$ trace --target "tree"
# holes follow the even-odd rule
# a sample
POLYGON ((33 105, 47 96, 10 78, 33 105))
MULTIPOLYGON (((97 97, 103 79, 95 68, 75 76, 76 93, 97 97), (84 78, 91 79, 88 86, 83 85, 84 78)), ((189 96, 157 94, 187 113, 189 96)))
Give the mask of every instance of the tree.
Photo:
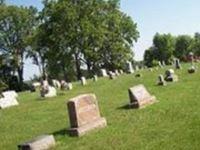
POLYGON ((176 36, 176 41, 174 55, 176 57, 182 59, 186 57, 190 51, 191 44, 193 39, 188 35, 181 35, 177 37, 176 36))
POLYGON ((189 49, 190 49, 190 51, 194 52, 195 55, 200 56, 200 33, 195 33, 195 35, 192 41, 191 45, 189 49))
POLYGON ((173 55, 175 48, 175 38, 170 34, 162 34, 156 33, 156 35, 155 35, 153 40, 153 44, 155 48, 155 55, 157 60, 160 61, 166 61, 164 62, 169 63, 170 59, 174 56, 173 55))
POLYGON ((2 54, 6 55, 6 59, 11 59, 8 61, 12 62, 12 66, 13 72, 17 72, 18 76, 18 80, 21 86, 23 83, 23 72, 24 58, 27 46, 26 41, 27 36, 28 36, 33 32, 31 32, 34 25, 36 10, 35 8, 31 7, 30 8, 13 6, 1 5, 0 6, 0 13, 1 11, 0 18, 0 49, 2 54))
POLYGON ((156 56, 155 55, 155 47, 150 47, 149 49, 145 50, 144 57, 144 62, 145 66, 152 67, 154 66, 154 61, 156 56))

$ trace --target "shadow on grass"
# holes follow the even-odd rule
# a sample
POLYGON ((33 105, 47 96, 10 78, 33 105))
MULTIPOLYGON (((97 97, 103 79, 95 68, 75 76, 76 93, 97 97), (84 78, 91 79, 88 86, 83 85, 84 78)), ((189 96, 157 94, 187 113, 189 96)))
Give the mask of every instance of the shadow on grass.
POLYGON ((126 104, 126 105, 116 108, 120 110, 122 109, 125 110, 138 109, 138 105, 134 105, 126 104))
POLYGON ((55 136, 67 136, 73 138, 77 137, 77 136, 70 134, 69 130, 67 128, 63 128, 65 129, 62 129, 58 131, 51 133, 55 136))

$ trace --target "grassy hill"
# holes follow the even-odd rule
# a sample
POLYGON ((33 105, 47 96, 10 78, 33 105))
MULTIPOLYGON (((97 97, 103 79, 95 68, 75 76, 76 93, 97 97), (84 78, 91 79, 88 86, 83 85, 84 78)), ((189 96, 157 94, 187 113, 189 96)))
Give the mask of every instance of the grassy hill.
POLYGON ((151 72, 147 70, 139 71, 144 75, 140 78, 135 78, 134 75, 123 75, 114 80, 110 80, 106 78, 100 78, 98 82, 89 81, 88 85, 84 87, 76 82, 72 91, 59 91, 57 97, 44 100, 40 98, 38 92, 34 93, 25 92, 20 94, 19 98, 19 106, 3 110, 0 110, 0 150, 15 150, 19 143, 26 141, 42 134, 54 134, 57 144, 55 150, 104 150, 133 150, 131 149, 140 150, 198 150, 200 146, 200 71, 194 74, 188 74, 187 69, 189 65, 185 64, 183 70, 175 70, 179 77, 179 82, 175 83, 171 83, 164 87, 156 85, 158 75, 165 72, 166 68, 151 72), (73 97, 84 93, 95 93, 98 100, 101 113, 107 120, 108 126, 102 129, 93 131, 86 135, 80 138, 75 137, 71 137, 66 134, 66 129, 69 128, 69 123, 66 102, 73 97), (156 96, 159 102, 142 109, 125 109, 123 106, 129 103, 128 88, 143 83, 151 94, 156 96))

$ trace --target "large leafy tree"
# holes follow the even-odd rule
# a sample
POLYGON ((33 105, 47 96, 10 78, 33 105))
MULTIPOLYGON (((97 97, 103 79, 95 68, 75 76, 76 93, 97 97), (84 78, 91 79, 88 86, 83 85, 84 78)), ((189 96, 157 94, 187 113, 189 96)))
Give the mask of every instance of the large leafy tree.
POLYGON ((27 46, 26 41, 27 36, 28 36, 32 33, 32 29, 34 25, 36 10, 36 9, 32 7, 28 8, 24 7, 10 6, 4 5, 0 5, 0 46, 1 54, 4 54, 8 60, 12 65, 12 71, 17 73, 19 83, 20 83, 21 86, 23 82, 23 72, 24 58, 27 46))
POLYGON ((187 35, 181 35, 177 37, 176 38, 176 42, 175 47, 174 56, 181 59, 185 58, 188 54, 189 53, 192 41, 193 40, 191 36, 187 35))
POLYGON ((153 42, 153 44, 155 48, 156 53, 155 51, 156 58, 158 61, 162 61, 169 62, 170 60, 173 56, 173 55, 175 48, 175 38, 170 34, 161 34, 157 33, 154 37, 153 42))

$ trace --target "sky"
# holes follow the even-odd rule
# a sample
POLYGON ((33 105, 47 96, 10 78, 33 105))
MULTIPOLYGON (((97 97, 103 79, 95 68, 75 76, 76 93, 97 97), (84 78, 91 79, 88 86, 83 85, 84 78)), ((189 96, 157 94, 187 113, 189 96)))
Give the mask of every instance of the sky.
MULTIPOLYGON (((162 33, 170 33, 174 35, 187 34, 192 35, 196 32, 200 32, 200 10, 199 8, 200 4, 200 0, 121 0, 121 10, 127 14, 132 17, 133 21, 137 24, 138 31, 140 32, 140 37, 135 45, 133 49, 135 54, 135 60, 142 60, 143 58, 144 51, 152 45, 152 41, 153 37, 157 32, 162 33)), ((39 9, 43 9, 42 8, 41 0, 6 0, 10 4, 23 5, 27 6, 32 5, 39 9)), ((27 60, 25 64, 25 68, 24 73, 25 80, 29 79, 34 74, 38 74, 39 72, 37 66, 31 64, 31 60, 27 60)))

